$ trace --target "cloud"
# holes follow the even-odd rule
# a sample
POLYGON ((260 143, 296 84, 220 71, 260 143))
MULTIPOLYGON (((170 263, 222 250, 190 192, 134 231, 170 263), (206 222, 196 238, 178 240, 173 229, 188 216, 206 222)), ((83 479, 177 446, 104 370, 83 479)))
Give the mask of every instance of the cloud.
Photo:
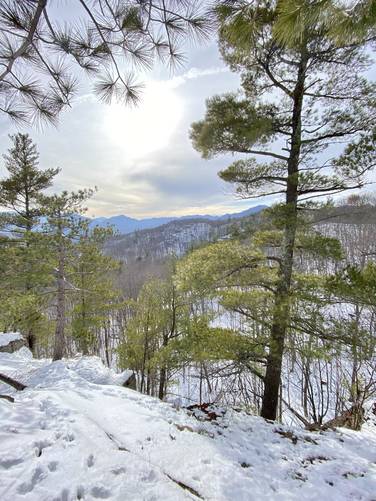
MULTIPOLYGON (((98 186, 99 191, 89 203, 90 213, 97 216, 104 215, 124 214, 136 217, 171 214, 218 213, 244 206, 245 202, 237 202, 231 194, 231 189, 217 177, 217 172, 230 162, 228 157, 205 162, 193 149, 188 136, 190 124, 203 116, 205 109, 205 99, 213 94, 234 90, 238 86, 239 78, 222 65, 216 47, 212 45, 202 49, 191 51, 192 66, 178 75, 168 76, 165 69, 156 68, 146 85, 144 99, 138 108, 128 108, 121 105, 106 106, 86 92, 77 99, 72 109, 64 113, 57 129, 51 127, 41 131, 28 129, 40 152, 40 165, 44 168, 58 166, 63 168, 54 185, 55 192, 64 189, 75 190, 80 188, 98 186)), ((0 135, 0 151, 4 152, 9 146, 7 135, 12 129, 8 124, 0 135)))
POLYGON ((230 73, 230 71, 227 67, 215 67, 203 69, 198 68, 194 67, 191 68, 186 72, 179 76, 174 77, 167 83, 171 88, 175 88, 185 84, 189 80, 195 80, 207 76, 217 75, 225 73, 230 73))

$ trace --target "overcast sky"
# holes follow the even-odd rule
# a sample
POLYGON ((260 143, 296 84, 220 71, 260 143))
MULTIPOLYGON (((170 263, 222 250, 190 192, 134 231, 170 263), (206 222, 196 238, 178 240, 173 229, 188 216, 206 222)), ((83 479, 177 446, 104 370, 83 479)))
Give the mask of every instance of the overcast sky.
MULTIPOLYGON (((185 47, 187 63, 173 74, 165 67, 157 64, 151 72, 140 74, 138 79, 145 84, 139 107, 128 107, 122 104, 104 105, 91 92, 89 82, 81 79, 80 92, 73 103, 73 107, 62 114, 57 128, 49 126, 42 131, 30 128, 17 129, 5 117, 0 115, 0 153, 4 153, 10 145, 9 134, 19 131, 29 132, 39 149, 41 168, 60 167, 61 171, 54 184, 54 192, 64 189, 73 190, 98 186, 98 192, 88 204, 90 216, 108 216, 122 214, 133 217, 199 214, 218 214, 239 211, 268 200, 244 201, 236 200, 232 187, 219 179, 216 173, 232 161, 232 157, 203 160, 193 148, 189 139, 189 128, 191 123, 202 118, 205 112, 205 100, 213 95, 239 89, 239 77, 228 70, 221 60, 215 39, 198 47, 185 47)), ((61 19, 61 13, 69 19, 77 16, 76 7, 66 1, 56 17, 61 19)), ((6 174, 0 156, 0 175, 6 174)))
MULTIPOLYGON (((59 166, 62 170, 55 181, 54 190, 75 190, 79 188, 98 186, 98 192, 88 205, 92 216, 106 216, 123 214, 134 217, 193 214, 217 214, 244 209, 259 202, 237 201, 232 193, 232 187, 218 179, 217 172, 229 163, 229 157, 206 161, 192 148, 188 135, 190 123, 204 116, 206 99, 214 94, 238 89, 239 77, 230 72, 221 61, 215 40, 203 46, 187 49, 187 64, 173 74, 158 64, 152 72, 139 76, 145 85, 138 108, 130 108, 120 104, 105 105, 101 103, 90 93, 89 86, 83 81, 80 95, 75 99, 73 108, 62 114, 58 128, 46 127, 43 131, 21 128, 21 132, 28 131, 39 147, 41 168, 59 166)), ((10 144, 8 134, 16 132, 15 126, 2 118, 0 122, 0 151, 4 153, 10 144)))

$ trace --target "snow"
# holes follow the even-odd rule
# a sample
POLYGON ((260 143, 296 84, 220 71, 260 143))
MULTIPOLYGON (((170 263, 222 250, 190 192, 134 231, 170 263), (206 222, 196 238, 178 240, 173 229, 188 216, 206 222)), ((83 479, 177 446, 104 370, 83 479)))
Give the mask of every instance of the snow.
POLYGON ((126 375, 117 375, 103 366, 97 357, 83 357, 54 362, 32 359, 27 349, 11 354, 0 354, 0 371, 9 375, 18 374, 29 387, 22 392, 15 392, 1 384, 0 393, 11 392, 16 402, 0 401, 0 500, 5 501, 62 501, 106 499, 122 501, 129 500, 166 500, 177 501, 190 499, 251 501, 276 500, 374 500, 376 491, 376 426, 371 420, 360 433, 342 429, 336 432, 312 433, 264 421, 260 418, 230 409, 216 421, 200 421, 185 411, 120 386, 126 375))
POLYGON ((90 357, 78 357, 69 363, 69 368, 74 371, 80 376, 88 381, 98 384, 122 384, 127 381, 132 374, 132 371, 127 370, 119 374, 116 374, 111 370, 104 366, 100 358, 92 356, 90 357))
POLYGON ((22 335, 21 334, 17 332, 13 332, 7 333, 0 332, 0 347, 6 346, 10 343, 14 341, 20 340, 22 339, 22 335))

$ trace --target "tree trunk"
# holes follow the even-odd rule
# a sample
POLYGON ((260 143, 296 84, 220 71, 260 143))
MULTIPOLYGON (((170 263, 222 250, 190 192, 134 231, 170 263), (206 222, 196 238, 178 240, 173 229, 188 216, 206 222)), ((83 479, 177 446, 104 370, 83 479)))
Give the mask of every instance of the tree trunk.
MULTIPOLYGON (((165 395, 167 382, 167 368, 165 364, 161 368, 160 372, 159 389, 158 395, 160 400, 163 400, 165 395)), ((173 321, 171 330, 169 334, 165 332, 164 332, 162 345, 165 349, 168 345, 169 341, 169 337, 173 335, 175 327, 175 310, 173 310, 173 321)))
POLYGON ((80 348, 84 356, 89 355, 89 340, 90 334, 86 327, 86 302, 85 293, 86 285, 84 279, 84 270, 82 265, 81 267, 80 272, 80 282, 81 292, 80 290, 81 298, 81 319, 83 331, 80 332, 81 338, 80 348))
POLYGON ((36 341, 34 333, 32 329, 29 329, 27 333, 26 334, 26 339, 27 345, 31 352, 35 355, 36 341))
POLYGON ((352 335, 352 364, 351 387, 351 401, 355 404, 357 403, 359 396, 359 381, 358 374, 359 370, 358 351, 359 335, 360 313, 360 309, 358 303, 355 306, 355 316, 353 324, 352 335))
POLYGON ((275 420, 277 416, 279 392, 286 333, 288 327, 290 312, 290 306, 289 301, 297 224, 298 177, 301 145, 301 120, 304 91, 305 75, 307 64, 306 50, 302 48, 296 84, 293 95, 292 131, 290 152, 287 165, 288 173, 286 192, 285 216, 285 223, 281 262, 279 273, 279 281, 275 295, 275 301, 274 310, 264 384, 264 391, 262 403, 261 416, 266 419, 275 420))
POLYGON ((165 395, 165 387, 166 383, 167 375, 166 367, 162 367, 160 371, 159 389, 158 396, 160 400, 163 400, 165 395))
MULTIPOLYGON (((26 231, 28 237, 33 229, 33 220, 30 208, 29 193, 27 187, 25 187, 25 209, 26 227, 26 231)), ((36 353, 36 338, 32 328, 29 328, 26 334, 26 339, 27 345, 30 350, 35 357, 36 353)), ((27 265, 27 275, 25 287, 27 294, 32 288, 32 286, 30 278, 31 268, 29 260, 29 253, 26 258, 28 260, 27 265)), ((28 254, 30 251, 30 243, 27 237, 26 242, 26 247, 28 254)))
POLYGON ((64 353, 64 349, 65 341, 64 343, 65 325, 65 279, 64 275, 65 271, 65 260, 63 244, 61 244, 59 251, 59 263, 57 273, 57 314, 55 335, 54 342, 53 361, 60 360, 62 359, 64 353))
POLYGON ((105 357, 108 368, 112 364, 110 363, 109 344, 109 336, 108 331, 110 328, 110 321, 108 320, 104 325, 103 327, 104 331, 104 343, 105 357))

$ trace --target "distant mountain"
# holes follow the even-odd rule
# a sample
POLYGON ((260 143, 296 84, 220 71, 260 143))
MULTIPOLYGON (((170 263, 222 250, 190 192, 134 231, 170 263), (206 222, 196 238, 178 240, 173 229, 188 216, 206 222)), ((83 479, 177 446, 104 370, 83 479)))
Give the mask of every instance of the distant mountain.
POLYGON ((104 227, 113 226, 116 231, 120 234, 128 234, 139 230, 152 229, 164 225, 173 221, 194 220, 219 221, 242 218, 254 214, 259 213, 267 207, 266 205, 259 205, 237 213, 232 213, 216 216, 218 215, 193 215, 178 217, 160 217, 140 219, 131 218, 124 215, 114 216, 108 218, 100 217, 92 219, 90 225, 93 227, 104 227))

